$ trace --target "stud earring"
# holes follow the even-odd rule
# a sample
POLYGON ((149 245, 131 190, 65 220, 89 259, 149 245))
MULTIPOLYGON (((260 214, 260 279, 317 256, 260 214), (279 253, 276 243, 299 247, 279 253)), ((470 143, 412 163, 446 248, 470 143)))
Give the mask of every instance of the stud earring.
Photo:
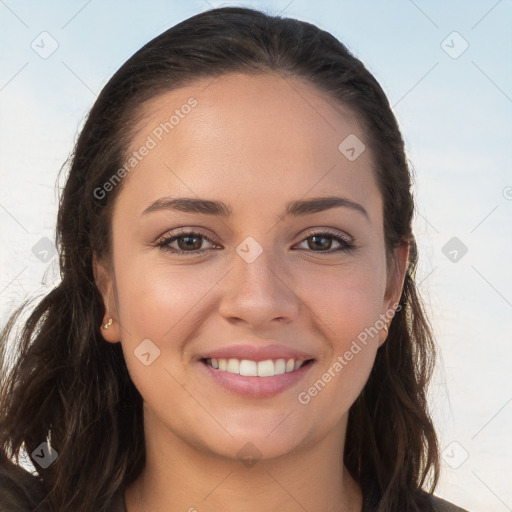
POLYGON ((112 318, 109 318, 108 322, 101 327, 106 330, 107 329, 111 326, 113 321, 112 322, 112 318))
POLYGON ((389 326, 391 322, 387 323, 386 323, 383 328, 386 332, 389 332, 389 326))

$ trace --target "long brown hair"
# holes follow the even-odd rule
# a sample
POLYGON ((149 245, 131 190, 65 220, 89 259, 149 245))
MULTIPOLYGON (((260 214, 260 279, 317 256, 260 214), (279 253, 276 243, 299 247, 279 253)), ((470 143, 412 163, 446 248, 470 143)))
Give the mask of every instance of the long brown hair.
POLYGON ((46 469, 38 469, 38 477, 46 498, 40 504, 50 511, 106 512, 112 497, 139 476, 145 462, 142 399, 129 376, 120 344, 106 343, 99 332, 105 310, 93 276, 92 255, 110 258, 112 207, 123 182, 107 194, 94 193, 122 167, 142 105, 154 96, 197 80, 237 71, 252 73, 274 72, 306 81, 355 113, 364 126, 365 135, 374 156, 375 171, 384 206, 384 227, 387 256, 392 259, 393 249, 404 243, 410 243, 410 260, 400 300, 401 310, 393 320, 387 340, 378 351, 372 372, 360 396, 350 409, 344 459, 348 469, 361 486, 364 495, 376 498, 380 512, 429 510, 426 490, 433 493, 439 476, 438 443, 427 407, 426 390, 433 368, 436 347, 414 281, 417 253, 411 226, 414 205, 411 190, 411 178, 398 125, 383 90, 362 63, 335 37, 311 24, 243 8, 227 7, 203 12, 162 33, 134 54, 111 78, 93 105, 72 155, 68 178, 60 201, 56 234, 62 281, 38 303, 14 341, 18 351, 13 361, 7 361, 6 343, 25 303, 12 315, 1 336, 0 449, 4 477, 10 472, 13 481, 21 482, 18 473, 8 465, 7 458, 18 464, 21 452, 31 453, 47 438, 59 457, 46 469))

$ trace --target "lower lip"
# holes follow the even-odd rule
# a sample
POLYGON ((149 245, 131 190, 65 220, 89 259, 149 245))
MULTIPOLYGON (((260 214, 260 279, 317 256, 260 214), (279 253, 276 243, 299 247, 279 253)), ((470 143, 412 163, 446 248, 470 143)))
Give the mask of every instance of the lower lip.
POLYGON ((298 383, 309 371, 315 362, 312 361, 296 370, 282 374, 269 377, 251 377, 230 373, 213 368, 202 361, 200 361, 201 366, 205 369, 213 380, 225 388, 235 393, 249 397, 256 398, 268 398, 274 396, 298 383))

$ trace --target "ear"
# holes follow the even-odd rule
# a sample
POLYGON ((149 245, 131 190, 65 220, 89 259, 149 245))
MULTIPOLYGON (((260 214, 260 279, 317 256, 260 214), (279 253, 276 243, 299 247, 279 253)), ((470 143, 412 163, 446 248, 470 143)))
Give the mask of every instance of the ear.
POLYGON ((116 343, 120 341, 120 332, 117 311, 115 304, 114 283, 113 271, 103 262, 98 259, 94 252, 92 262, 94 278, 99 291, 103 299, 103 303, 105 308, 105 313, 102 324, 99 328, 104 339, 109 342, 116 343), (112 323, 106 330, 102 326, 106 324, 112 317, 112 323))
MULTIPOLYGON (((392 258, 389 263, 386 290, 383 303, 383 308, 381 312, 381 318, 389 327, 392 322, 392 318, 395 310, 400 300, 409 263, 409 258, 410 246, 408 242, 405 242, 394 249, 392 258)), ((389 333, 383 328, 379 330, 379 347, 384 343, 389 333)))

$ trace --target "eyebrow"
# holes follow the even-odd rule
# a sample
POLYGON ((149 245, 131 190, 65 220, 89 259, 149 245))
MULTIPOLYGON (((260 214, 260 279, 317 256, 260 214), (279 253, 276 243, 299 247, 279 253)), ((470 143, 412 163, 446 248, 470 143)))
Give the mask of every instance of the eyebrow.
MULTIPOLYGON (((210 215, 226 218, 232 214, 232 209, 225 203, 221 201, 208 200, 199 198, 182 198, 164 197, 155 201, 143 211, 142 216, 156 211, 169 210, 210 215)), ((283 214, 279 216, 282 219, 289 216, 294 217, 302 216, 319 212, 334 208, 345 207, 357 211, 370 220, 368 213, 362 205, 346 198, 335 196, 329 196, 325 197, 316 197, 307 199, 295 200, 288 203, 283 214)))

